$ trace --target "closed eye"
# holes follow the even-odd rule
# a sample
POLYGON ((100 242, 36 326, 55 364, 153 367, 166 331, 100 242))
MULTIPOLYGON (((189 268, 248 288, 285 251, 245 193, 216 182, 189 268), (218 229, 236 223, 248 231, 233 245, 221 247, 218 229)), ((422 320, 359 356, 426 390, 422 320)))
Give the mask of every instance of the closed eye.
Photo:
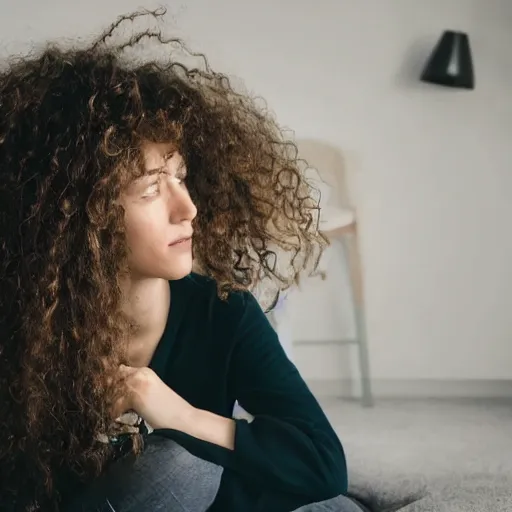
POLYGON ((166 177, 171 181, 169 182, 175 183, 181 186, 184 186, 187 175, 187 168, 183 162, 177 170, 175 175, 173 176, 168 172, 164 170, 160 171, 157 179, 151 183, 147 186, 143 193, 143 198, 151 198, 157 196, 160 192, 161 181, 162 177, 166 177))
POLYGON ((152 183, 144 190, 143 197, 150 197, 154 196, 158 194, 160 189, 160 184, 159 180, 152 183))

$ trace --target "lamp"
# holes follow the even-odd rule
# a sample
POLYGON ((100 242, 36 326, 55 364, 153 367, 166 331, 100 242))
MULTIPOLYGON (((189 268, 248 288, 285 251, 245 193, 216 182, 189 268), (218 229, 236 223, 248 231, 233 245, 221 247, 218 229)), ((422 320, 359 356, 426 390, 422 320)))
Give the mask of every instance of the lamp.
POLYGON ((425 67, 421 76, 421 80, 425 82, 442 85, 455 88, 461 88, 474 89, 474 75, 472 59, 468 36, 466 33, 454 31, 445 31, 433 51, 425 67))

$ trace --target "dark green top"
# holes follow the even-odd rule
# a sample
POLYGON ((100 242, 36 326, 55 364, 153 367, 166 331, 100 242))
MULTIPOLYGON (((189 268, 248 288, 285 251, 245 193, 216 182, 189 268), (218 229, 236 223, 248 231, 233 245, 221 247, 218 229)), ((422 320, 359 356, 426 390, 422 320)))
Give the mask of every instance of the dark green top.
POLYGON ((235 400, 255 417, 254 421, 236 420, 235 451, 197 439, 176 430, 164 429, 155 432, 172 438, 193 454, 224 467, 220 488, 211 512, 280 512, 289 511, 309 503, 325 500, 347 492, 347 470, 343 448, 322 410, 296 369, 287 357, 274 330, 254 297, 250 293, 234 292, 226 302, 217 297, 215 281, 193 274, 181 280, 171 282, 171 308, 166 328, 150 366, 170 387, 194 406, 227 417, 231 417, 235 400))

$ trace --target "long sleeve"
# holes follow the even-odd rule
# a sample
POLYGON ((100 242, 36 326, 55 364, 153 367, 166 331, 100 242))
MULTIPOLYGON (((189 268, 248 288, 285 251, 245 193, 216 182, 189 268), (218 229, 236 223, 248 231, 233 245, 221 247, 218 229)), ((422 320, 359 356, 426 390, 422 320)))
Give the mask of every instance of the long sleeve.
POLYGON ((246 307, 238 329, 236 343, 231 363, 231 384, 232 392, 242 406, 255 417, 253 422, 238 421, 235 442, 235 457, 237 470, 277 491, 303 495, 319 502, 347 491, 347 468, 342 446, 318 403, 306 385, 295 366, 287 357, 274 330, 254 298, 247 294, 246 307))
MULTIPOLYGON (((170 358, 174 374, 174 381, 169 377, 169 385, 179 392, 186 393, 194 403, 201 403, 203 397, 208 396, 211 404, 218 403, 212 397, 219 393, 230 403, 236 399, 255 419, 250 423, 244 420, 236 420, 234 451, 227 449, 175 430, 162 430, 157 433, 172 438, 196 456, 223 466, 226 470, 219 498, 225 508, 214 510, 253 510, 250 505, 259 495, 257 510, 289 510, 304 504, 328 499, 347 492, 347 467, 342 445, 319 405, 279 342, 278 337, 255 298, 249 293, 238 294, 227 304, 216 301, 211 317, 216 320, 212 323, 196 323, 188 336, 174 358, 170 358), (212 382, 210 369, 219 367, 221 360, 224 371, 223 385, 214 391, 211 386, 205 387, 199 382, 212 382), (202 333, 210 340, 195 346, 203 338, 202 333), (189 379, 191 372, 198 377, 189 379), (190 393, 190 386, 194 386, 194 393, 190 393)), ((198 316, 200 309, 199 304, 193 311, 198 316)))

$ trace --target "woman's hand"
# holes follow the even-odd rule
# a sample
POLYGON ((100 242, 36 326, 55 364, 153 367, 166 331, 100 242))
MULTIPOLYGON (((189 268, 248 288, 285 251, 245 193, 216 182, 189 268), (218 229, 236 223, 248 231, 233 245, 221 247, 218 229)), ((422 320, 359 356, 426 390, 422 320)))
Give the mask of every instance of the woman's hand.
POLYGON ((115 418, 133 410, 146 421, 148 426, 154 429, 172 429, 180 431, 202 440, 233 450, 235 442, 235 423, 233 419, 220 416, 209 411, 197 409, 190 404, 171 389, 149 367, 138 368, 121 365, 119 371, 124 392, 117 402, 115 408, 115 418))
POLYGON ((182 425, 189 422, 189 418, 193 415, 194 407, 176 393, 163 382, 152 369, 146 367, 138 368, 121 365, 119 369, 121 385, 125 391, 115 404, 114 417, 117 418, 129 411, 134 411, 145 420, 148 425, 154 429, 167 428, 180 430, 182 425))

